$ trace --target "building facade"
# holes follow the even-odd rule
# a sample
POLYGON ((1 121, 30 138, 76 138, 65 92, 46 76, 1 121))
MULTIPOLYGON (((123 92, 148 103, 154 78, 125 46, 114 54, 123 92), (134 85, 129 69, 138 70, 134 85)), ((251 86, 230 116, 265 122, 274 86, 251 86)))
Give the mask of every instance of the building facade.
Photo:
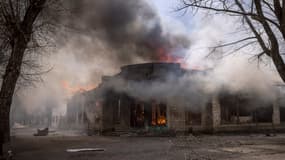
MULTIPOLYGON (((205 96, 205 102, 201 103, 193 102, 200 100, 195 100, 195 94, 200 94, 195 92, 183 94, 183 88, 180 95, 173 98, 173 94, 167 94, 161 92, 172 92, 171 87, 175 90, 183 77, 186 77, 207 74, 206 71, 188 70, 181 68, 179 64, 173 63, 145 63, 141 64, 130 65, 121 67, 121 72, 114 76, 106 76, 102 78, 102 82, 96 89, 76 95, 69 101, 67 115, 70 122, 79 123, 87 128, 90 133, 100 132, 100 133, 129 131, 134 130, 141 130, 147 132, 155 131, 158 128, 167 132, 175 133, 196 132, 222 132, 245 131, 271 130, 274 129, 279 130, 283 129, 282 123, 285 119, 281 115, 285 114, 283 107, 281 105, 282 98, 278 98, 270 103, 261 102, 255 99, 255 96, 245 93, 239 93, 231 94, 225 90, 218 93, 205 96), (156 92, 150 91, 156 88, 155 84, 165 84, 172 86, 165 90, 160 90, 156 92), (168 103, 171 95, 171 98, 180 100, 181 93, 187 103, 168 103)), ((279 88, 283 89, 282 84, 279 88)), ((192 85, 190 80, 189 85, 192 85)))

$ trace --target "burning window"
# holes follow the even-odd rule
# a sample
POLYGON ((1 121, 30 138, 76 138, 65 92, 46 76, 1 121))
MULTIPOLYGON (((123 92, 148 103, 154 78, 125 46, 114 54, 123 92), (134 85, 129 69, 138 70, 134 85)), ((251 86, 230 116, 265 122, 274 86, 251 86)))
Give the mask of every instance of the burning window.
POLYGON ((131 125, 132 127, 136 127, 139 128, 144 127, 145 123, 145 107, 143 103, 138 103, 134 104, 131 108, 131 125))
POLYGON ((137 102, 131 105, 131 127, 139 128, 146 127, 146 125, 151 126, 166 126, 167 121, 166 112, 167 114, 166 105, 164 104, 159 104, 154 102, 150 103, 141 102, 137 102))
POLYGON ((154 126, 162 126, 166 125, 167 120, 166 117, 166 106, 165 104, 161 104, 153 103, 152 106, 152 120, 151 125, 154 126))

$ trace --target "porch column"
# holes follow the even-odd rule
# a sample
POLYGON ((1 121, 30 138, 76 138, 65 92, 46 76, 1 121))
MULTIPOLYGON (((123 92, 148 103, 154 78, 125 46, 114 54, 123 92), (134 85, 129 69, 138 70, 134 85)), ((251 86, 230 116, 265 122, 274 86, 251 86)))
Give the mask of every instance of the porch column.
POLYGON ((213 129, 214 129, 219 126, 220 126, 221 122, 221 108, 218 95, 214 95, 212 98, 212 111, 213 125, 213 129))
POLYGON ((201 118, 201 125, 204 130, 208 130, 212 129, 212 105, 209 105, 212 103, 208 103, 210 104, 206 104, 202 109, 201 118))
POLYGON ((185 122, 186 124, 185 113, 185 109, 173 107, 168 106, 167 113, 168 114, 167 117, 167 122, 168 128, 173 130, 177 132, 181 132, 182 130, 182 132, 186 131, 186 126, 185 122))
POLYGON ((280 107, 278 101, 278 99, 276 99, 273 103, 273 108, 272 121, 273 125, 279 125, 280 123, 280 107))
POLYGON ((123 129, 128 130, 130 127, 131 111, 130 112, 132 103, 130 101, 132 100, 127 99, 123 99, 125 100, 122 100, 120 108, 120 125, 121 129, 123 129))
POLYGON ((201 125, 205 130, 207 127, 207 121, 208 115, 207 110, 207 106, 205 106, 202 108, 201 119, 201 125))
POLYGON ((167 123, 167 127, 169 130, 172 126, 171 124, 172 120, 171 117, 172 119, 171 114, 171 108, 167 103, 167 108, 165 109, 167 109, 166 113, 167 123))

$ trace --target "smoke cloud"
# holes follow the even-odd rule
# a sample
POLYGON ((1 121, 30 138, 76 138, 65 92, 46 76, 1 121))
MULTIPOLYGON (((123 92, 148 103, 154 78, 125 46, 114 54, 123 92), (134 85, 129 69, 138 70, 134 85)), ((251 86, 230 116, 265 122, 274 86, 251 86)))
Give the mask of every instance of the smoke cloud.
MULTIPOLYGON (((83 50, 81 54, 76 56, 85 60, 88 59, 96 54, 110 54, 114 64, 120 66, 123 64, 137 63, 139 61, 163 61, 171 59, 179 59, 183 58, 185 53, 181 52, 179 56, 176 51, 189 48, 190 42, 189 38, 186 36, 177 32, 173 32, 164 27, 159 16, 147 2, 143 0, 110 0, 106 1, 102 0, 84 0, 80 1, 74 0, 68 3, 69 7, 73 8, 73 18, 66 22, 78 30, 80 30, 83 36, 88 36, 94 45, 99 44, 109 51, 108 52, 104 52, 92 49, 92 52, 83 50)), ((81 48, 86 46, 80 37, 74 37, 74 39, 77 43, 77 47, 81 48)))
POLYGON ((71 13, 57 18, 63 27, 56 38, 57 44, 56 52, 43 58, 48 68, 52 67, 54 69, 43 76, 44 82, 36 87, 25 88, 18 92, 17 96, 21 103, 14 104, 25 108, 29 114, 34 114, 38 109, 45 110, 45 108, 52 106, 53 110, 64 115, 66 102, 74 93, 80 90, 89 90, 96 87, 100 83, 102 75, 112 75, 119 72, 121 66, 127 64, 157 61, 171 61, 183 59, 187 53, 183 51, 190 47, 189 37, 181 32, 173 31, 166 27, 161 18, 150 4, 143 0, 79 0, 66 0, 64 5, 71 13))
MULTIPOLYGON (((249 62, 247 56, 239 56, 244 54, 245 50, 241 51, 239 55, 231 56, 221 59, 204 59, 209 51, 206 47, 214 45, 226 39, 225 34, 237 26, 235 22, 221 16, 216 18, 202 18, 198 15, 194 18, 189 18, 194 24, 180 28, 174 25, 175 19, 169 19, 158 13, 154 6, 145 0, 65 0, 65 7, 71 9, 71 15, 59 17, 59 21, 66 25, 69 31, 64 28, 57 36, 57 51, 45 59, 53 67, 52 71, 43 76, 44 83, 35 88, 24 89, 19 95, 23 106, 33 114, 36 108, 42 108, 53 105, 55 112, 64 113, 67 101, 73 94, 81 89, 88 90, 96 87, 101 81, 102 75, 113 75, 119 72, 122 65, 147 62, 179 62, 184 63, 193 68, 210 69, 206 75, 185 76, 176 81, 170 74, 166 82, 156 82, 152 84, 138 83, 134 82, 131 89, 120 88, 125 82, 121 80, 115 82, 114 89, 125 92, 132 96, 147 100, 155 98, 174 106, 189 106, 191 110, 198 111, 200 106, 207 102, 211 94, 227 88, 228 92, 237 93, 241 91, 255 94, 262 99, 269 101, 275 98, 275 93, 272 89, 272 83, 279 80, 275 73, 265 67, 258 68, 255 62, 249 62), (191 33, 187 33, 188 27, 191 33), (32 94, 24 94, 28 92, 32 94)), ((259 50, 252 51, 253 54, 259 50)))
POLYGON ((254 99, 255 107, 262 107, 274 102, 277 96, 277 88, 274 87, 274 82, 278 81, 278 77, 264 67, 260 68, 253 63, 249 63, 247 56, 241 56, 237 57, 233 56, 225 58, 217 64, 214 68, 208 70, 192 71, 178 78, 176 74, 169 73, 166 78, 166 80, 155 80, 151 81, 147 80, 142 80, 136 81, 117 78, 112 79, 106 83, 108 87, 120 93, 124 93, 138 100, 149 102, 153 100, 164 103, 174 107, 182 107, 195 112, 200 112, 215 94, 221 94, 223 93, 233 95, 240 95, 238 94, 248 95, 254 99))

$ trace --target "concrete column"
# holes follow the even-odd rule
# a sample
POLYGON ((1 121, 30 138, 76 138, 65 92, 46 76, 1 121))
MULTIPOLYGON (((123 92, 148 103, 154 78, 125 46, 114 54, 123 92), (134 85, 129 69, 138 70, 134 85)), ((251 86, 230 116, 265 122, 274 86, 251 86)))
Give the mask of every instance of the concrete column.
POLYGON ((76 119, 75 126, 77 127, 79 124, 79 116, 80 112, 79 114, 79 108, 77 108, 76 111, 75 115, 76 113, 76 119))
POLYGON ((212 129, 213 120, 212 115, 213 114, 212 111, 212 105, 209 105, 213 103, 211 103, 209 104, 207 104, 203 107, 201 115, 201 125, 204 130, 207 131, 212 129))
POLYGON ((167 121, 167 125, 168 129, 172 127, 171 124, 172 119, 170 118, 172 118, 171 115, 171 108, 168 104, 167 106, 167 111, 166 115, 167 121))
POLYGON ((184 131, 186 130, 186 126, 185 122, 186 124, 185 113, 185 108, 184 110, 181 106, 181 108, 169 107, 169 109, 167 111, 167 122, 168 128, 174 130, 178 132, 184 131))
POLYGON ((279 100, 275 100, 273 104, 273 108, 272 123, 275 125, 279 125, 280 123, 280 107, 278 101, 279 100))
POLYGON ((203 128, 207 128, 207 120, 208 116, 207 109, 206 107, 208 106, 204 106, 202 109, 201 114, 201 125, 203 128))
POLYGON ((213 129, 214 129, 219 126, 220 126, 221 122, 221 108, 218 95, 214 95, 212 98, 212 109, 213 129))
POLYGON ((186 115, 185 114, 186 110, 184 107, 182 110, 181 108, 180 115, 180 121, 179 119, 180 128, 178 130, 186 132, 185 131, 187 130, 186 125, 186 115))
POLYGON ((131 111, 130 112, 131 108, 131 105, 133 104, 131 104, 129 99, 126 98, 121 100, 120 113, 121 114, 120 117, 120 123, 121 129, 123 129, 128 130, 130 127, 131 111))

